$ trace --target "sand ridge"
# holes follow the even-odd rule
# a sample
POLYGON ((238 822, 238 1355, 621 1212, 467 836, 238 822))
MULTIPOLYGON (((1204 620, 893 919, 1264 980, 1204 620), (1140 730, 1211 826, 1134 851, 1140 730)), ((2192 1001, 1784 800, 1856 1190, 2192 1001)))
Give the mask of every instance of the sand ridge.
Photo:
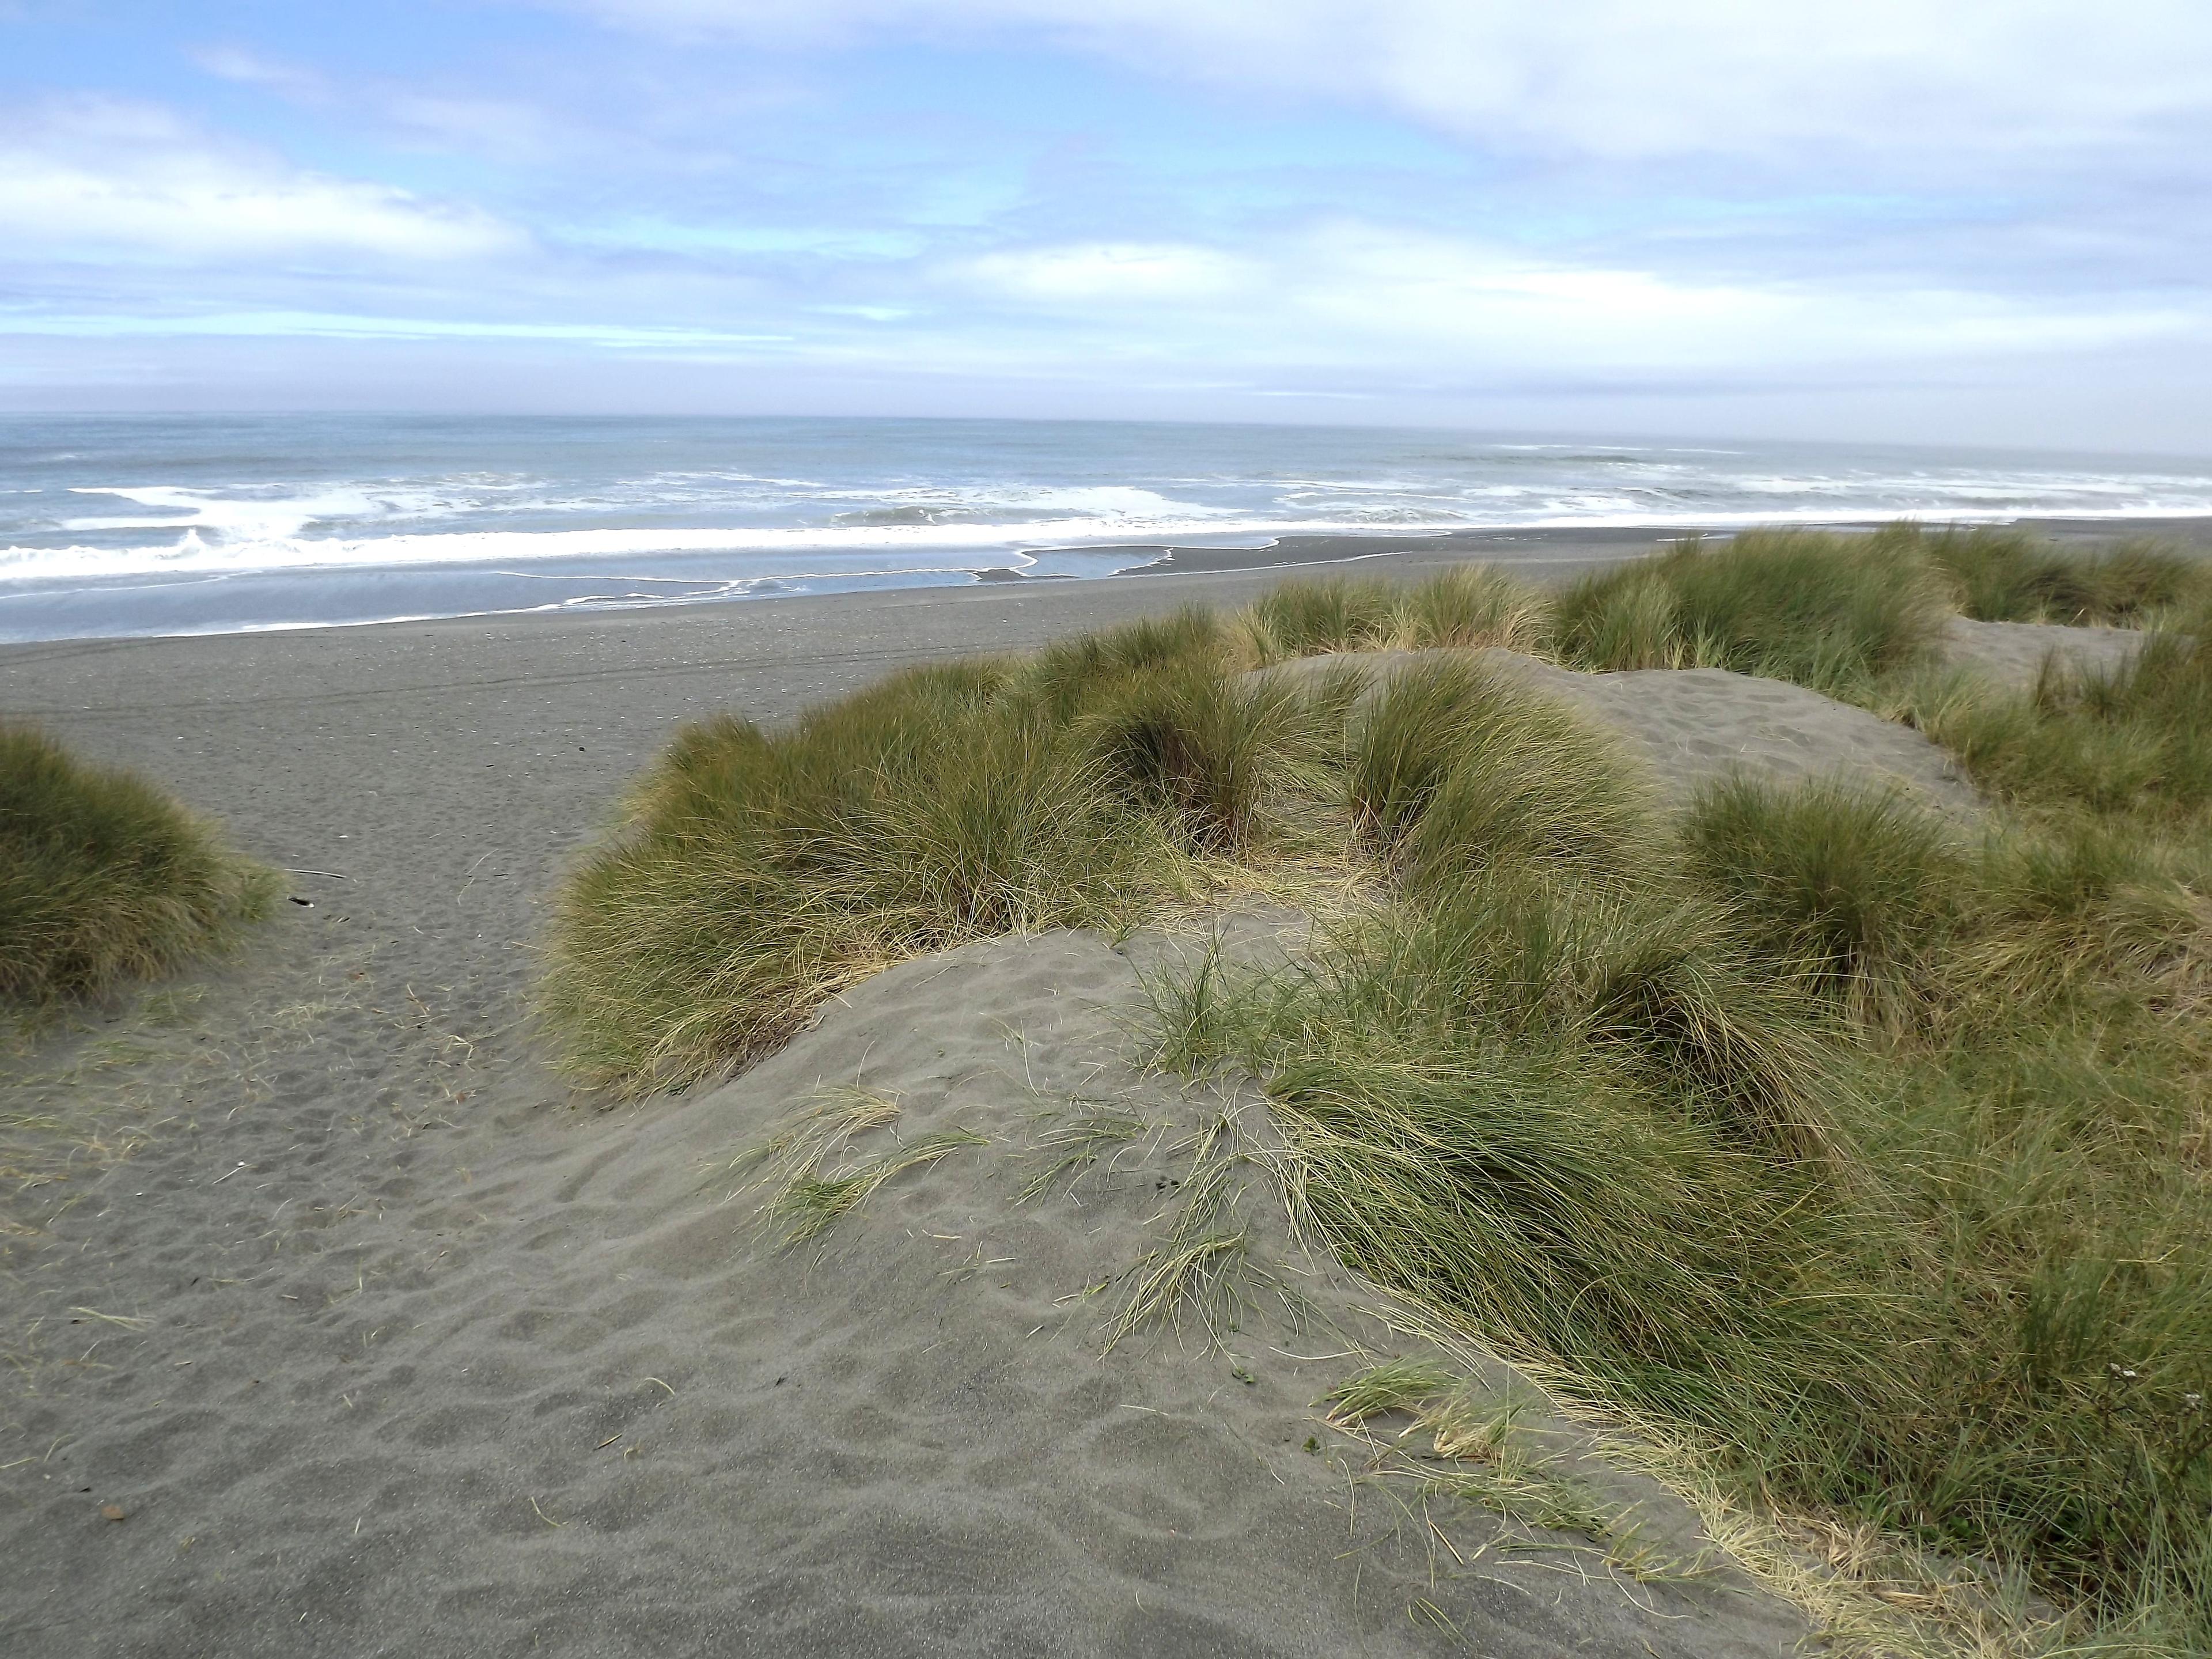
POLYGON ((1982 813, 1980 799, 1956 763, 1933 742, 1906 726, 1794 684, 1714 669, 1589 673, 1566 669, 1523 653, 1493 647, 1467 651, 1359 652, 1297 659, 1257 672, 1314 678, 1347 665, 1377 680, 1425 661, 1460 659, 1567 702, 1626 739, 1668 801, 1685 805, 1702 786, 1739 773, 1782 785, 1843 775, 1882 787, 1896 787, 1957 820, 1972 821, 1982 813))
MULTIPOLYGON (((1143 1072, 1132 1045, 1145 994, 1131 961, 1091 935, 989 941, 898 967, 853 991, 787 1048, 721 1089, 515 1138, 460 1184, 388 1203, 343 1286, 319 1254, 263 1277, 222 1332, 201 1324, 188 1291, 112 1339, 140 1368, 179 1370, 162 1412, 125 1408, 71 1445, 70 1484, 12 1515, 4 1535, 17 1583, 47 1592, 10 1614, 17 1652, 79 1651, 73 1584, 89 1546, 129 1559, 135 1589, 100 1610, 102 1650, 128 1652, 577 1652, 1376 1654, 1460 1651, 1428 1607, 1495 1653, 1782 1654, 1804 1631, 1799 1616, 1724 1573, 1681 1587, 1638 1582, 1474 1505, 1355 1485, 1366 1451, 1321 1421, 1321 1396, 1370 1358, 1430 1352, 1374 1315, 1366 1289, 1292 1239, 1261 1160, 1271 1137, 1257 1100, 1143 1072), (777 1124, 859 1097, 898 1109, 823 1167, 963 1136, 938 1160, 901 1173, 805 1246, 782 1248, 730 1160, 777 1124), (1178 1224, 1184 1193, 1213 1147, 1234 1184, 1209 1233, 1238 1240, 1210 1331, 1193 1307, 1112 1339, 1178 1224), (131 1514, 102 1523, 78 1485, 131 1514)), ((1607 1497, 1683 1557, 1697 1553, 1696 1523, 1659 1490, 1617 1476, 1607 1497)))
MULTIPOLYGON (((1407 1616, 1431 1555, 1402 1538, 1351 1556, 1336 1486, 1291 1486, 1328 1460, 1283 1443, 1347 1361, 1255 1365, 1248 1386, 1188 1328, 1097 1358, 1097 1315, 1028 1334, 1092 1267, 1082 1236, 977 1179, 1027 1180, 1054 1097, 1130 1090, 1161 1121, 1224 1103, 1129 1075, 1121 1037, 1050 1006, 1130 995, 1125 958, 1063 940, 1051 967, 1016 950, 948 993, 918 963, 856 991, 801 1043, 721 1093, 608 1116, 574 1111, 524 1018, 537 908, 560 865, 678 720, 722 706, 773 720, 905 660, 1011 645, 1167 605, 1202 590, 1182 579, 940 599, 908 595, 653 617, 0 652, 0 691, 85 752, 160 776, 273 863, 318 869, 241 961, 204 975, 9 1073, 10 1096, 58 1113, 94 1096, 144 1141, 135 1158, 8 1194, 18 1226, 0 1290, 0 1644, 11 1656, 498 1653, 1454 1651, 1407 1616), (804 1255, 762 1250, 751 1200, 709 1188, 703 1169, 815 1094, 858 1079, 902 1098, 901 1135, 970 1124, 993 1145, 896 1178, 804 1255), (1011 1285, 967 1272, 968 1218, 1052 1238, 1060 1270, 1011 1285), (1118 1382, 1143 1367, 1191 1437, 1149 1446, 1067 1379, 1118 1382), (928 1016, 1006 1092, 986 1119, 937 1046, 885 1036, 928 1016), (1168 1620, 1140 1623, 1135 1596, 1157 1572, 1168 1620), (1181 1541, 1212 1507, 1231 1521, 1200 1551, 1181 1541), (987 1428, 1035 1450, 1030 1459, 975 1450, 987 1428), (947 1320, 966 1344, 923 1354, 947 1320)), ((1606 1577, 1511 1567, 1536 1588, 1444 1583, 1480 1652, 1785 1651, 1800 1626, 1757 1597, 1692 1610, 1606 1577)), ((1125 1272, 1158 1194, 1095 1269, 1125 1272)), ((1059 1220, 1105 1212, 1088 1189, 1057 1199, 1059 1220)))
POLYGON ((2014 690, 2033 688, 2047 659, 2070 673, 2109 673, 2127 665, 2140 650, 2146 635, 2136 629, 2043 623, 1996 623, 1956 617, 1948 620, 1940 649, 1942 659, 2014 690))

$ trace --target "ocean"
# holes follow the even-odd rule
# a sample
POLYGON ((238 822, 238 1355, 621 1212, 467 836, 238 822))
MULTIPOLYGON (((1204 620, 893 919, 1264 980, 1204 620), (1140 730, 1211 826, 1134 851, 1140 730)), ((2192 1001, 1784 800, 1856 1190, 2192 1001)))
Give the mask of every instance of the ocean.
POLYGON ((1403 545, 1438 532, 1527 527, 1731 527, 1784 522, 1982 521, 2029 516, 2112 520, 2212 516, 2212 461, 1786 444, 1557 441, 1532 437, 1364 428, 901 419, 520 418, 268 416, 125 417, 0 416, 0 641, 228 632, 417 618, 610 609, 875 587, 1109 575, 1152 562, 1170 548, 1262 550, 1282 536, 1352 535, 1403 545))

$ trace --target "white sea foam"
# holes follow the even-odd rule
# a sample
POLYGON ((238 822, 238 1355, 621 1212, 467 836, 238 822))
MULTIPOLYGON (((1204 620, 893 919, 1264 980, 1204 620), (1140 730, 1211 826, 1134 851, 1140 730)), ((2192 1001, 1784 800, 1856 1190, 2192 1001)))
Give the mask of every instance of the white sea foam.
MULTIPOLYGON (((217 431, 224 448, 192 451, 189 428, 99 429, 99 441, 24 462, 7 482, 40 484, 0 501, 0 578, 11 594, 263 572, 471 568, 635 584, 680 580, 687 593, 759 592, 759 585, 933 580, 1026 562, 1030 550, 1170 543, 1255 547, 1286 536, 1364 533, 1397 538, 1471 529, 1672 527, 2063 516, 2110 520, 2212 514, 2212 464, 2100 464, 2086 459, 1865 452, 1577 442, 1489 443, 1431 434, 1122 428, 1107 441, 1091 428, 979 422, 969 427, 750 423, 460 430, 307 419, 217 431), (195 456, 190 471, 158 471, 180 451, 195 456)), ((1087 574, 1111 562, 1062 562, 1087 574)))
MULTIPOLYGON (((780 562, 813 552, 869 556, 869 568, 890 574, 978 569, 1024 547, 1096 544, 1130 539, 1209 536, 1227 529, 1279 534, 1305 528, 1304 524, 1231 526, 1210 516, 1135 527, 1125 521, 1075 519, 1012 524, 899 524, 795 528, 587 529, 561 531, 489 531, 320 538, 292 536, 210 541, 193 528, 166 545, 0 547, 0 580, 95 578, 136 574, 483 564, 495 566, 658 555, 750 554, 780 562), (951 551, 992 556, 976 562, 945 559, 951 551)), ((796 578, 823 574, 795 562, 764 574, 796 578)))
MULTIPOLYGON (((328 537, 267 532, 281 515, 221 511, 196 520, 173 542, 119 547, 84 544, 0 547, 0 580, 59 580, 185 574, 477 565, 525 566, 548 562, 721 554, 753 556, 750 580, 828 580, 863 575, 946 574, 1003 565, 1024 550, 1176 541, 1248 541, 1315 534, 1435 534, 1477 528, 1745 527, 1759 524, 1880 522, 1900 518, 1982 522, 2018 516, 2018 507, 1866 508, 1802 501, 1759 511, 1662 508, 1629 496, 1594 496, 1492 515, 1405 514, 1261 519, 1214 514, 1152 519, 1084 517, 1004 523, 902 523, 796 527, 645 528, 455 532, 328 537), (828 554, 852 561, 835 568, 815 568, 805 556, 828 554)), ((2211 504, 2068 507, 2068 515, 2112 520, 2212 513, 2211 504)))
POLYGON ((152 510, 160 516, 91 514, 64 519, 56 526, 64 532, 84 533, 138 529, 194 533, 235 544, 285 545, 313 526, 437 517, 452 512, 456 505, 451 487, 351 484, 302 493, 217 491, 180 486, 76 486, 68 490, 71 495, 115 498, 152 510))

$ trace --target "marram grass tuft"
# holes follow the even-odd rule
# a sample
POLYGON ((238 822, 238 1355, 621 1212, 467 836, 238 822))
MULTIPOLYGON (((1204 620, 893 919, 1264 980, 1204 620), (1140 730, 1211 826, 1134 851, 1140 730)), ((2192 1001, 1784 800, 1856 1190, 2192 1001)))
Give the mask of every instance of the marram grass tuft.
POLYGON ((239 925, 264 915, 276 891, 274 874, 225 848, 216 833, 159 789, 132 775, 84 765, 41 733, 0 725, 0 998, 33 1005, 103 994, 125 981, 155 976, 230 942, 239 925))
POLYGON ((1661 668, 1715 667, 1785 679, 1836 695, 1911 663, 1936 641, 1950 611, 1947 585, 1906 530, 1892 529, 1862 538, 1799 531, 1753 531, 1710 551, 1693 541, 1653 558, 1583 579, 1563 593, 1555 625, 1561 658, 1571 665, 1600 671, 1661 668))

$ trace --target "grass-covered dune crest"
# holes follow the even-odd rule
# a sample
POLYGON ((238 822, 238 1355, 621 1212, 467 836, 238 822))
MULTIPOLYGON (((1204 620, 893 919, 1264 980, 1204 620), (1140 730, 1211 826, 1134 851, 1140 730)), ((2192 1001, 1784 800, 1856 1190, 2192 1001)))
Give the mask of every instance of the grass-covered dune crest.
POLYGON ((727 1061, 758 1054, 789 1036, 828 994, 904 957, 998 933, 1061 926, 1120 927, 1199 890, 1200 867, 1283 839, 1285 825, 1257 816, 1270 786, 1318 765, 1332 742, 1330 703, 1242 679, 1243 670, 1333 642, 1416 647, 1531 643, 1543 608, 1536 594, 1490 572, 1470 569, 1402 590, 1368 583, 1279 589, 1248 614, 1225 618, 1196 609, 1054 645, 1023 661, 981 659, 906 671, 771 735, 728 716, 691 727, 634 790, 623 828, 574 874, 557 902, 543 1006, 579 1076, 629 1093, 692 1082, 727 1061))
POLYGON ((1234 863, 1255 843, 1289 845, 1255 811, 1269 785, 1335 763, 1365 681, 1347 672, 1304 686, 1253 684, 1249 671, 1306 657, 1499 647, 1586 672, 1703 666, 1784 680, 1907 720, 1954 751, 1984 789, 2023 807, 2190 817, 2212 785, 2212 667, 2180 632, 2151 633, 2137 659, 2104 676, 2048 672, 2026 697, 1942 665, 1948 618, 2069 617, 2187 625, 2190 603, 2212 605, 2204 565, 2147 546, 2066 555, 2007 531, 1936 531, 1900 524, 1872 534, 1753 531, 1711 549, 1694 542, 1547 593, 1482 568, 1465 567, 1408 586, 1374 578, 1285 582, 1232 616, 1195 609, 1059 643, 1024 659, 979 659, 906 672, 770 734, 728 715, 690 728, 633 790, 620 830, 573 874, 557 904, 543 1006, 575 1073, 629 1094, 685 1083, 781 1042, 827 994, 901 957, 997 931, 1060 925, 1123 926, 1162 902, 1195 896, 1194 860, 1234 863))
POLYGON ((0 999, 35 1005, 102 994, 129 980, 155 976, 231 942, 239 926, 264 915, 276 894, 274 873, 228 849, 216 831, 153 785, 127 773, 88 766, 36 731, 0 724, 0 999))
POLYGON ((1869 1571, 1905 1573, 1929 1651, 2185 1653, 2212 1645, 2212 911, 2195 750, 2206 705, 2187 612, 2122 669, 2009 691, 1946 674, 1937 653, 1978 557, 1996 544, 1902 529, 1872 537, 1750 536, 1607 573, 1550 601, 1480 574, 1406 590, 1349 581, 1287 586, 1233 617, 1190 611, 1004 659, 908 671, 775 733, 730 719, 695 726, 637 787, 628 823, 571 878, 556 915, 544 1007, 580 1073, 630 1093, 699 1079, 782 1042, 832 992, 904 957, 991 934, 1076 925, 1120 932, 1254 890, 1312 914, 1311 948, 1272 971, 1206 960, 1156 986, 1162 1064, 1260 1078, 1286 1137, 1286 1195, 1346 1261, 1541 1375, 1564 1395, 1679 1444, 1733 1498, 1863 1540, 1869 1571), (1602 726, 1468 653, 1270 677, 1249 672, 1289 656, 1504 644, 1585 670, 1698 665, 1787 678, 1909 720, 1954 750, 1994 800, 1972 826, 1862 779, 1719 779, 1672 806, 1602 726))

